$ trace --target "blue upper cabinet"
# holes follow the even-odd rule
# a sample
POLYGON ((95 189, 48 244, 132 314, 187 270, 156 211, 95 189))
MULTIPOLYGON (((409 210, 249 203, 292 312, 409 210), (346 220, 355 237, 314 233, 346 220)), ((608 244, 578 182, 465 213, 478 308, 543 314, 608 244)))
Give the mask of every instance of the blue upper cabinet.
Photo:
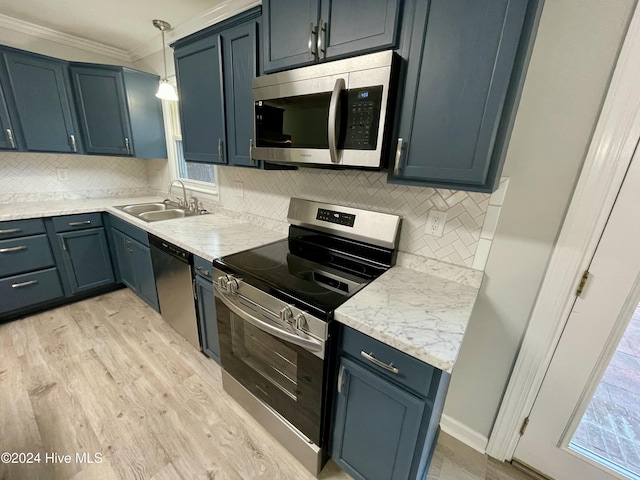
POLYGON ((221 32, 220 36, 222 40, 225 101, 226 110, 225 115, 227 131, 227 143, 228 165, 258 167, 258 162, 254 161, 251 156, 253 133, 253 106, 252 79, 257 75, 257 22, 251 21, 245 24, 237 26, 221 32))
POLYGON ((402 0, 360 0, 347 2, 334 0, 263 0, 264 21, 263 46, 266 73, 305 65, 320 61, 328 60, 397 47, 400 27, 402 0))
POLYGON ((121 67, 113 66, 75 63, 71 65, 71 73, 76 105, 87 153, 106 155, 131 156, 147 158, 167 158, 161 102, 154 96, 158 86, 159 77, 149 74, 121 67))
POLYGON ((227 159, 225 153, 226 147, 223 81, 221 54, 221 41, 217 34, 175 49, 174 57, 180 101, 179 106, 184 156, 186 161, 225 164, 227 159))
POLYGON ((0 149, 5 149, 16 150, 17 148, 16 134, 11 121, 7 107, 4 91, 0 82, 0 149))
POLYGON ((115 69, 72 65, 71 72, 77 110, 84 137, 86 151, 89 153, 127 156, 132 154, 131 147, 131 131, 127 109, 122 72, 115 69))
POLYGON ((400 123, 398 129, 398 147, 393 149, 395 156, 390 163, 389 182, 485 192, 492 192, 498 184, 518 95, 528 40, 530 34, 535 0, 432 0, 417 3, 408 58, 405 94, 400 106, 400 123))
POLYGON ((319 17, 320 0, 263 0, 263 16, 264 20, 263 41, 264 63, 265 72, 271 72, 314 63, 316 59, 316 40, 315 33, 319 17))
POLYGON ((68 75, 68 64, 64 61, 28 54, 7 51, 3 53, 6 70, 6 74, 19 120, 25 148, 30 151, 74 153, 82 151, 76 120, 71 104, 71 93, 68 75))

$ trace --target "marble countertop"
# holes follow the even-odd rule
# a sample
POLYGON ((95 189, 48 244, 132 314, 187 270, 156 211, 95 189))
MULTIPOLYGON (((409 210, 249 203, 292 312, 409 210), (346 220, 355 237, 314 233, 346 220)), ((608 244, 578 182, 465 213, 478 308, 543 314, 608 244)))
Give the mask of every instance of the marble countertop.
POLYGON ((446 372, 452 371, 479 289, 479 284, 465 283, 446 279, 442 277, 396 265, 355 295, 335 311, 335 319, 342 323, 446 372))
POLYGON ((105 211, 189 251, 209 261, 217 258, 285 238, 287 234, 260 227, 221 214, 210 214, 156 222, 146 222, 114 207, 123 205, 163 201, 161 197, 137 197, 135 198, 116 198, 65 200, 46 202, 26 202, 7 204, 0 204, 0 221, 75 214, 101 211, 105 211))
MULTIPOLYGON (((355 295, 335 311, 336 320, 444 371, 451 373, 482 281, 482 272, 410 255, 400 252, 395 266, 355 295)), ((122 205, 163 201, 161 197, 138 197, 70 200, 0 204, 0 221, 105 211, 210 261, 216 258, 286 238, 286 233, 267 229, 226 215, 212 214, 147 223, 114 207, 122 205)))

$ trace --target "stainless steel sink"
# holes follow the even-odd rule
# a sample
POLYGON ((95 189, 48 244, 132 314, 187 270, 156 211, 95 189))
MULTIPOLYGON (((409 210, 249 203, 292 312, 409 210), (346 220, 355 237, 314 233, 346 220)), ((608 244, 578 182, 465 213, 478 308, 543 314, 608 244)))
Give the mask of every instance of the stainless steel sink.
POLYGON ((142 204, 130 205, 119 207, 123 211, 130 214, 134 215, 138 215, 146 212, 163 211, 167 209, 167 205, 163 203, 149 203, 147 204, 142 204))
POLYGON ((141 219, 149 222, 165 220, 176 218, 182 218, 186 216, 191 216, 197 213, 182 209, 166 209, 161 211, 149 211, 136 215, 141 219))
POLYGON ((167 201, 163 202, 148 203, 125 205, 116 207, 124 212, 148 222, 152 222, 198 215, 204 213, 204 211, 195 211, 184 208, 174 202, 167 201))

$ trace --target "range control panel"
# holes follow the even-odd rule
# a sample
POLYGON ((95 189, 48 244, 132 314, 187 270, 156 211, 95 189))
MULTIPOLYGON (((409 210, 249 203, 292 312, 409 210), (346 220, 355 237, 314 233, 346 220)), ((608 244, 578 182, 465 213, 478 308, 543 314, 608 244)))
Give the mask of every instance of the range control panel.
POLYGON ((318 208, 316 218, 318 220, 350 227, 353 227, 355 222, 356 216, 352 214, 349 214, 336 211, 318 208))

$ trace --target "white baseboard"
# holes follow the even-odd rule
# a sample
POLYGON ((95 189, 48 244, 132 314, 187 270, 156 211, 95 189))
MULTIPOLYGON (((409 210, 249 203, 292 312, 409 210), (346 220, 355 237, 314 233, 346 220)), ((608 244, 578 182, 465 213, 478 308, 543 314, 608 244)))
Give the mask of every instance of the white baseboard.
POLYGON ((458 421, 448 416, 443 414, 440 421, 441 430, 468 446, 481 453, 485 454, 488 438, 458 421))

